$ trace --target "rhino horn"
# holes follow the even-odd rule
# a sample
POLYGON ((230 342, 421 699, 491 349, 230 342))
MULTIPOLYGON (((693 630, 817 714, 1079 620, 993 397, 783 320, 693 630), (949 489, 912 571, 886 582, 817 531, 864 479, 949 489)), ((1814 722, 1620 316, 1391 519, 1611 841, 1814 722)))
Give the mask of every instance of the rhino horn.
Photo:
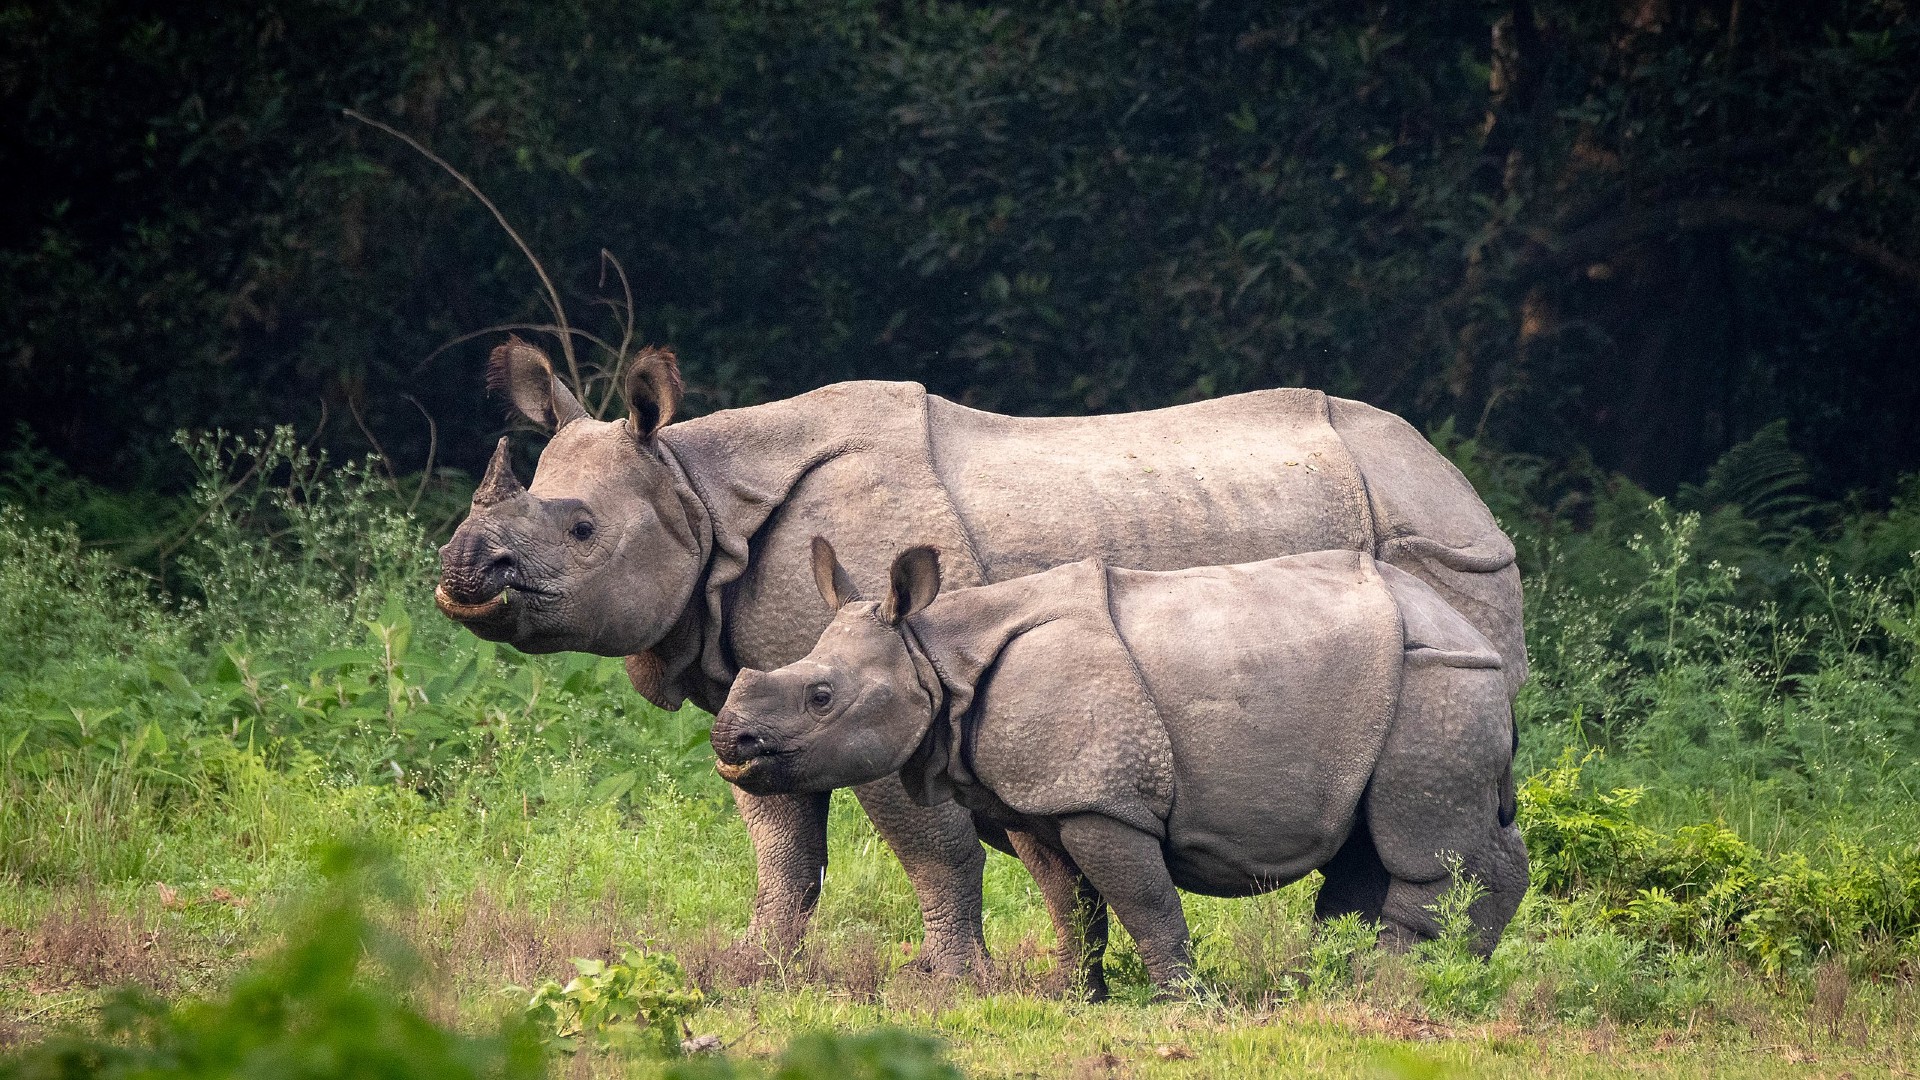
POLYGON ((472 507, 477 510, 493 506, 524 495, 526 491, 513 472, 508 449, 508 439, 503 436, 499 441, 485 473, 473 496, 472 507))

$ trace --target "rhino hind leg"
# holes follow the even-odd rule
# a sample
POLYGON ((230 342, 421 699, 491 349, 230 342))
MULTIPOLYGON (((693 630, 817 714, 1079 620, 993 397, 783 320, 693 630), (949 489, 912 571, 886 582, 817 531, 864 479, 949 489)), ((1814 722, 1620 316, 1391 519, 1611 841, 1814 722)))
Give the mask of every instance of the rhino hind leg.
POLYGON ((1330 862, 1321 868, 1324 881, 1316 896, 1314 918, 1323 922, 1354 912, 1369 922, 1379 922, 1387 900, 1391 877, 1380 859, 1365 820, 1361 816, 1346 840, 1330 862))
POLYGON ((1111 907, 1113 913, 1133 938, 1141 959, 1161 999, 1175 999, 1192 993, 1192 956, 1188 925, 1159 838, 1101 814, 1081 813, 1059 818, 1061 845, 1111 907))
POLYGON ((1518 829, 1505 816, 1505 793, 1511 790, 1512 741, 1506 682, 1496 669, 1450 667, 1441 662, 1413 662, 1407 667, 1397 716, 1363 802, 1374 845, 1390 881, 1381 914, 1383 944, 1402 948, 1439 935, 1442 929, 1432 908, 1455 882, 1454 868, 1484 890, 1468 909, 1480 952, 1489 954, 1517 909, 1528 885, 1527 851, 1518 829))
POLYGON ((1058 967, 1068 983, 1067 991, 1089 1002, 1105 1001, 1108 995, 1103 961, 1110 934, 1107 902, 1066 852, 1028 832, 1008 829, 1007 836, 1016 853, 1040 889, 1056 934, 1058 967))
POLYGON ((860 803, 902 865, 920 903, 925 935, 921 953, 913 966, 935 974, 954 975, 985 974, 992 970, 983 935, 983 879, 986 857, 971 813, 952 801, 931 807, 921 806, 911 799, 896 774, 853 789, 860 803))
MULTIPOLYGON (((1490 955, 1513 916, 1528 886, 1526 846, 1517 828, 1510 825, 1496 831, 1484 849, 1470 854, 1458 853, 1460 874, 1477 883, 1484 890, 1467 910, 1474 932, 1474 950, 1483 956, 1490 955)), ((1434 913, 1446 892, 1456 884, 1452 873, 1443 873, 1439 878, 1422 881, 1394 877, 1389 887, 1382 915, 1381 943, 1392 950, 1404 950, 1421 941, 1438 937, 1442 931, 1434 913)))

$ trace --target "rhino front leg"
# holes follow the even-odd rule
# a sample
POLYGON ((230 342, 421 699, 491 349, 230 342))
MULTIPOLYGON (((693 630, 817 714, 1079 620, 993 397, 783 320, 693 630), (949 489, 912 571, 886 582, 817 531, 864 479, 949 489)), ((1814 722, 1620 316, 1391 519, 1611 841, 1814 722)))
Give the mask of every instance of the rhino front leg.
POLYGON ((828 794, 758 796, 733 788, 736 804, 747 826, 756 857, 757 875, 754 909, 746 936, 739 948, 757 960, 785 961, 798 949, 818 898, 827 859, 827 828, 828 794))
POLYGON ((1008 840, 1040 889, 1056 933, 1058 964, 1070 983, 1070 990, 1089 1002, 1101 1002, 1108 997, 1103 961, 1109 933, 1107 905, 1103 897, 1067 854, 1030 833, 1008 829, 1008 840))
POLYGON ((924 942, 918 966, 935 973, 957 975, 987 971, 990 967, 982 927, 984 852, 970 813, 951 801, 930 808, 916 804, 895 775, 854 788, 860 803, 899 860, 916 893, 923 914, 924 942))
POLYGON ((1159 839, 1101 814, 1079 814, 1060 819, 1061 843, 1133 937, 1149 975, 1163 997, 1185 995, 1192 987, 1192 962, 1188 928, 1177 889, 1171 879, 1159 839))

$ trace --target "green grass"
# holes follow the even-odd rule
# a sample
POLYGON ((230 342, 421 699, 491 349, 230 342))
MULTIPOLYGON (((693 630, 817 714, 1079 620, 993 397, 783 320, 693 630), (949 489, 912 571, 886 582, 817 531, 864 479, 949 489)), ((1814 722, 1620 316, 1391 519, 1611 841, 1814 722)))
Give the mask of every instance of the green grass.
MULTIPOLYGON (((1455 1075, 1881 1075, 1920 1072, 1920 822, 1911 796, 1920 777, 1920 571, 1893 553, 1920 536, 1920 494, 1878 515, 1853 511, 1764 540, 1740 509, 1675 510, 1616 486, 1574 530, 1512 460, 1463 456, 1528 551, 1533 680, 1522 696, 1524 822, 1535 854, 1535 888, 1490 963, 1443 941, 1407 957, 1379 954, 1356 925, 1311 925, 1311 880, 1250 901, 1188 898, 1204 998, 1157 1006, 1124 935, 1108 961, 1117 1001, 1092 1007, 1062 999, 1038 893, 1015 860, 988 859, 986 930, 999 970, 981 983, 944 982, 907 970, 920 940, 917 907, 898 865, 844 792, 832 804, 830 871, 807 951, 762 973, 727 951, 746 923, 753 888, 750 844, 704 746, 706 716, 662 713, 632 695, 616 660, 526 656, 478 642, 430 610, 431 539, 369 468, 333 470, 275 437, 194 443, 203 483, 174 519, 195 524, 160 563, 104 553, 73 527, 0 506, 0 730, 0 1041, 18 1047, 92 1019, 124 983, 172 1000, 220 1000, 300 944, 302 919, 329 895, 320 855, 342 839, 390 852, 395 889, 368 901, 381 932, 411 943, 418 964, 364 972, 425 1020, 483 1036, 522 1011, 534 986, 571 977, 574 957, 616 958, 628 944, 672 954, 707 993, 691 1031, 721 1036, 733 1063, 771 1063, 802 1033, 898 1025, 937 1036, 968 1076, 1455 1075)), ((696 1067, 632 1052, 587 1050, 555 1071, 640 1077, 696 1067)))
MULTIPOLYGON (((317 777, 284 776, 259 792, 285 815, 272 843, 259 842, 260 805, 228 800, 181 808, 192 827, 153 829, 143 878, 7 889, 0 919, 7 936, 0 1009, 18 1040, 88 1015, 108 987, 128 980, 169 996, 214 994, 244 966, 277 948, 294 909, 322 887, 311 855, 343 830, 395 852, 401 898, 382 907, 383 917, 422 952, 425 973, 408 991, 425 1014, 484 1033, 526 1000, 504 989, 570 975, 572 956, 608 956, 632 942, 674 953, 711 992, 692 1029, 724 1038, 737 1058, 771 1057, 798 1032, 903 1025, 940 1035, 969 1076, 1063 1075, 1116 1058, 1136 1075, 1218 1076, 1233 1068, 1318 1070, 1367 1077, 1396 1062, 1493 1075, 1611 1075, 1644 1067, 1671 1074, 1912 1070, 1920 997, 1904 978, 1855 978, 1826 967, 1765 978, 1721 955, 1665 951, 1598 923, 1591 902, 1534 895, 1491 964, 1471 963, 1463 978, 1480 986, 1462 995, 1457 962, 1344 951, 1315 956, 1306 887, 1243 902, 1191 901, 1202 968, 1218 999, 1190 1005, 1147 1005, 1136 963, 1115 963, 1120 1004, 1086 1007, 1053 994, 1048 930, 1035 890, 1012 859, 990 860, 988 937, 1002 969, 990 985, 959 985, 900 970, 917 943, 917 916, 904 879, 850 799, 835 802, 832 866, 811 949, 791 966, 751 985, 721 951, 744 924, 752 889, 748 842, 717 779, 652 777, 639 797, 617 805, 595 800, 578 764, 545 761, 523 817, 515 785, 476 784, 437 806, 406 789, 332 785, 317 777), (1480 1002, 1462 1013, 1442 1001, 1480 1002)), ((666 1065, 643 1058, 588 1055, 595 1075, 655 1075, 666 1065)))

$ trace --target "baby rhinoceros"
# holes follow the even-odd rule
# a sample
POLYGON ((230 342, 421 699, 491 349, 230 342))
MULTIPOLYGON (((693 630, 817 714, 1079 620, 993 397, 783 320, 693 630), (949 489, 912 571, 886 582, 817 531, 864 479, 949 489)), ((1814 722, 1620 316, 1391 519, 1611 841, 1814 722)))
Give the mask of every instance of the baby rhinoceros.
POLYGON ((814 540, 814 578, 837 615, 808 656, 775 672, 742 671, 711 733, 722 776, 753 794, 816 792, 863 783, 897 771, 914 797, 929 804, 949 798, 1001 822, 1047 898, 1066 970, 1077 972, 1089 997, 1101 997, 1107 905, 1132 935, 1154 983, 1171 992, 1190 980, 1189 936, 1177 888, 1220 897, 1256 894, 1322 870, 1317 917, 1357 912, 1381 925, 1386 944, 1402 947, 1440 932, 1431 908, 1459 872, 1484 889, 1468 910, 1483 951, 1491 950, 1528 886, 1526 847, 1513 823, 1512 726, 1498 652, 1424 582, 1362 553, 1338 550, 1174 572, 1136 572, 1087 561, 939 597, 938 552, 922 546, 900 554, 886 597, 861 602, 825 539, 814 540))

